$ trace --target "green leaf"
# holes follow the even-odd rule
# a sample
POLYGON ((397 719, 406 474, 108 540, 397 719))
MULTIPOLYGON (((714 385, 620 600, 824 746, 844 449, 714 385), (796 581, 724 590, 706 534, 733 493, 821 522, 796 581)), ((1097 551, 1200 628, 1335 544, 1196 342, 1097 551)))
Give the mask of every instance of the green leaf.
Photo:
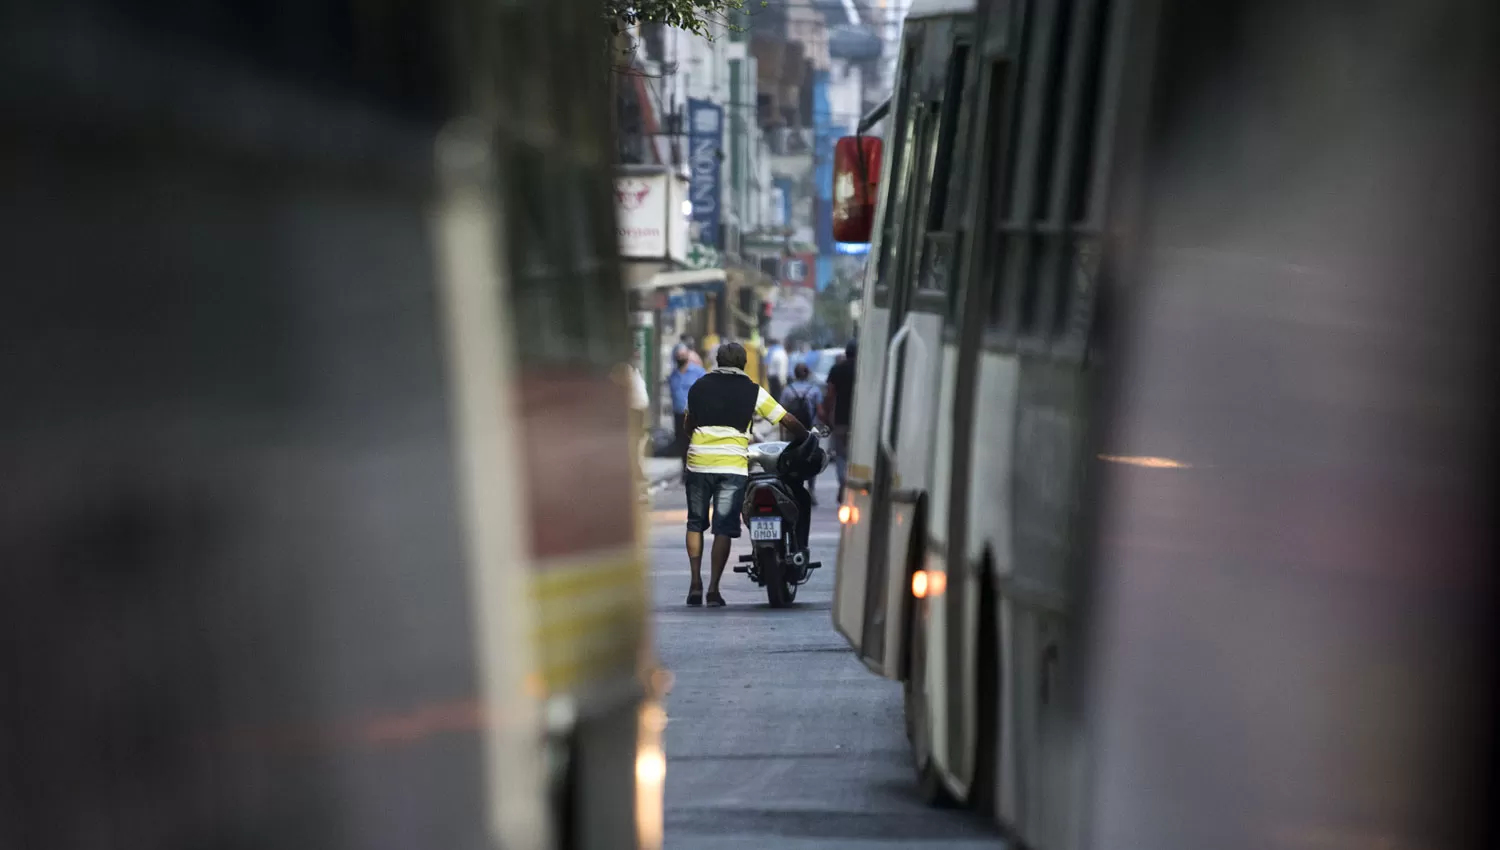
MULTIPOLYGON (((721 30, 741 30, 731 19, 737 14, 745 11, 746 0, 604 0, 604 15, 629 26, 647 23, 659 23, 711 39, 721 30)), ((761 0, 760 7, 766 7, 766 2, 761 0)))

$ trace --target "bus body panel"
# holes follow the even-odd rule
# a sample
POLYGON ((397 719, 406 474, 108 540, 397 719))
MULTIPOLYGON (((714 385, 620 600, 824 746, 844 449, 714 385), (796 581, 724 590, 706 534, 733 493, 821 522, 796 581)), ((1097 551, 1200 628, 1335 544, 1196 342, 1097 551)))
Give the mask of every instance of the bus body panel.
POLYGON ((975 426, 968 450, 967 502, 970 510, 963 550, 966 558, 974 564, 988 563, 995 576, 1003 580, 1013 570, 1012 519, 1012 472, 1014 432, 1021 364, 1015 355, 981 350, 978 354, 978 368, 974 393, 975 426))
MULTIPOLYGON (((455 457, 462 484, 471 591, 487 720, 498 732, 485 738, 490 800, 490 830, 530 848, 548 848, 555 838, 556 826, 547 815, 545 756, 539 731, 543 725, 533 654, 514 650, 530 646, 535 613, 523 602, 531 597, 531 578, 527 571, 515 569, 515 541, 529 534, 529 515, 524 481, 504 472, 522 447, 513 429, 495 427, 495 423, 514 420, 515 365, 510 344, 509 317, 503 294, 504 249, 492 236, 501 229, 501 213, 491 194, 466 185, 472 174, 444 174, 450 183, 433 219, 438 240, 439 302, 445 309, 448 372, 453 394, 455 457)), ((441 146, 437 160, 439 174, 451 168, 441 146)))
MULTIPOLYGON (((932 455, 933 472, 928 495, 928 519, 927 524, 928 556, 938 558, 945 566, 951 557, 948 537, 952 498, 951 489, 957 473, 952 464, 955 418, 958 414, 957 381, 959 346, 953 342, 945 340, 942 346, 937 407, 937 415, 933 422, 934 440, 932 455)), ((967 478, 969 471, 962 471, 961 476, 967 478)), ((956 554, 962 556, 961 548, 956 554)))
MULTIPOLYGON (((880 396, 883 367, 873 368, 870 363, 881 358, 880 349, 868 348, 856 362, 856 402, 852 411, 848 443, 847 478, 843 504, 851 507, 850 521, 844 523, 841 529, 833 607, 835 626, 864 659, 865 629, 872 597, 872 590, 866 565, 871 543, 871 531, 867 519, 870 513, 872 474, 875 458, 876 422, 881 408, 880 396)), ((870 306, 871 294, 867 284, 861 336, 865 344, 885 338, 889 311, 870 306)))
MULTIPOLYGON (((907 314, 904 325, 908 329, 897 366, 902 377, 899 402, 892 406, 892 423, 895 427, 893 490, 927 494, 932 482, 932 455, 935 445, 934 415, 937 410, 941 380, 943 318, 933 313, 914 310, 907 314)), ((891 563, 906 564, 904 557, 891 563)), ((903 553, 906 541, 900 541, 903 553)))
MULTIPOLYGON (((969 446, 957 447, 950 438, 946 445, 966 450, 957 456, 950 447, 947 458, 934 461, 940 466, 964 471, 948 483, 965 493, 968 518, 963 547, 946 546, 950 588, 958 589, 945 600, 948 656, 928 662, 949 670, 944 694, 931 697, 944 703, 945 711, 932 713, 935 722, 946 727, 933 735, 947 743, 946 749, 936 751, 937 759, 949 777, 951 785, 966 795, 975 770, 979 739, 978 690, 981 663, 995 663, 996 656, 979 646, 982 592, 993 593, 1012 566, 1009 528, 1013 502, 1012 483, 1013 437, 1020 369, 1017 357, 984 351, 977 353, 976 385, 970 408, 975 419, 969 446)), ((1019 684, 1000 687, 1001 700, 1011 700, 1019 684)), ((1003 646, 1009 642, 1003 624, 996 628, 1003 646)), ((951 433, 956 423, 948 420, 938 425, 951 433)), ((1012 754, 1015 747, 1000 746, 1001 753, 1012 754)), ((998 598, 989 608, 998 614, 998 598)), ((1001 664, 1002 676, 1009 665, 1001 664)))
MULTIPOLYGON (((875 429, 894 424, 896 433, 889 490, 891 501, 889 518, 883 528, 871 528, 872 545, 885 547, 885 582, 889 590, 885 596, 884 647, 906 646, 907 607, 910 603, 910 575, 916 558, 925 548, 929 524, 921 514, 931 485, 932 457, 935 430, 931 422, 940 384, 942 316, 914 310, 906 315, 904 341, 896 357, 900 389, 892 392, 891 422, 874 422, 875 429)), ((887 653, 880 661, 891 677, 901 677, 907 663, 904 656, 887 653)))
MULTIPOLYGON (((923 551, 923 567, 931 573, 941 574, 945 585, 974 581, 972 570, 966 567, 962 552, 950 552, 946 542, 949 520, 950 489, 953 482, 952 458, 953 420, 955 415, 958 345, 945 343, 942 347, 937 408, 938 414, 933 424, 932 480, 928 489, 926 535, 923 551)), ((945 593, 930 603, 932 629, 924 669, 934 671, 944 664, 952 630, 965 631, 963 624, 964 611, 952 612, 945 593)), ((966 788, 969 772, 956 765, 963 757, 953 752, 954 740, 972 739, 972 732, 966 729, 953 730, 953 723, 944 721, 933 724, 932 739, 936 761, 950 787, 966 788)), ((931 715, 936 718, 947 718, 952 710, 948 674, 944 671, 944 687, 931 687, 931 715)), ((966 595, 977 600, 977 591, 971 589, 966 595)))

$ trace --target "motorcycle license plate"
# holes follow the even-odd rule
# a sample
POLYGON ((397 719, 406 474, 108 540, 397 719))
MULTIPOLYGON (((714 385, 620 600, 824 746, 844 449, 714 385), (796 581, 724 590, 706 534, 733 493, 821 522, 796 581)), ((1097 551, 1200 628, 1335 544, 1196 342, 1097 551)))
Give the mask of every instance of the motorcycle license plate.
POLYGON ((766 519, 753 519, 749 520, 750 539, 754 541, 775 541, 781 539, 781 520, 777 518, 768 518, 766 519))

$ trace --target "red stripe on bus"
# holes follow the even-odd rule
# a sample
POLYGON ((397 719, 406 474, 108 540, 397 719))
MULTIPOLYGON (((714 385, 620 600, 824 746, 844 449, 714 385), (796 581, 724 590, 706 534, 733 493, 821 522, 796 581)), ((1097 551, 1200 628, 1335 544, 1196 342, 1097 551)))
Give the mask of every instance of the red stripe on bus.
POLYGON ((630 436, 625 391, 607 376, 548 370, 530 372, 522 376, 520 396, 523 444, 522 450, 530 519, 530 550, 535 559, 550 559, 626 547, 634 543, 636 510, 633 497, 630 436))

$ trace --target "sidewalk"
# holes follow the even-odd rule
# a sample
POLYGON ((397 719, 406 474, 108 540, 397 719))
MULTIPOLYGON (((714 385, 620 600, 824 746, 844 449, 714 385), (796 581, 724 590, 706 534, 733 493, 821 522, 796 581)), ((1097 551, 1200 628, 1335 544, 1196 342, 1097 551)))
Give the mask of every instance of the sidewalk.
POLYGON ((654 494, 680 481, 682 466, 681 458, 671 457, 644 457, 642 461, 642 469, 648 484, 648 493, 654 494))

